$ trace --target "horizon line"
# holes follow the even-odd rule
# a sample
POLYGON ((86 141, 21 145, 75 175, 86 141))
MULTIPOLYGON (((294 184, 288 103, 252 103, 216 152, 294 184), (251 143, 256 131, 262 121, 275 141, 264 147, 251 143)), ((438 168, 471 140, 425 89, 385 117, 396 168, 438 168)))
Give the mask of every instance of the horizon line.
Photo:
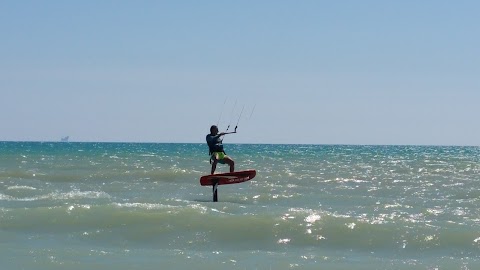
MULTIPOLYGON (((436 147, 480 147, 480 145, 471 145, 449 144, 365 144, 343 143, 251 143, 245 142, 243 143, 239 142, 237 143, 229 143, 227 144, 248 145, 290 145, 329 146, 413 146, 436 147)), ((136 144, 207 144, 203 142, 155 142, 143 141, 145 142, 137 141, 78 141, 44 140, 46 141, 38 140, 0 140, 0 143, 10 142, 13 143, 57 143, 61 144, 78 143, 113 143, 136 144)))

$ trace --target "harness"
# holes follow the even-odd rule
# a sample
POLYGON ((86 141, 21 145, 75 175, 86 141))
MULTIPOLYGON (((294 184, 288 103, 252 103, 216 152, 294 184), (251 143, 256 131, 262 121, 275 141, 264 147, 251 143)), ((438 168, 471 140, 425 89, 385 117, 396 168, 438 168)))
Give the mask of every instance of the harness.
POLYGON ((212 162, 212 155, 217 152, 219 152, 225 154, 226 154, 223 147, 222 140, 218 139, 220 138, 214 138, 216 139, 209 141, 207 138, 207 143, 209 148, 209 152, 210 160, 209 159, 210 165, 212 162))
POLYGON ((212 162, 212 157, 214 153, 218 152, 226 154, 224 150, 223 149, 223 145, 219 143, 220 144, 216 144, 212 146, 209 145, 209 151, 210 161, 209 159, 210 165, 212 162))

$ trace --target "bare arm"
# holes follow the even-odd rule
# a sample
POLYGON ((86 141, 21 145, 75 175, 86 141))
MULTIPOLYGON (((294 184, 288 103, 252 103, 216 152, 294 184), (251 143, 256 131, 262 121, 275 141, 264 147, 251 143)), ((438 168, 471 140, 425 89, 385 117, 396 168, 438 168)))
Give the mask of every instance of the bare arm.
POLYGON ((225 136, 223 135, 238 133, 235 131, 233 132, 223 132, 218 134, 218 136, 225 136))

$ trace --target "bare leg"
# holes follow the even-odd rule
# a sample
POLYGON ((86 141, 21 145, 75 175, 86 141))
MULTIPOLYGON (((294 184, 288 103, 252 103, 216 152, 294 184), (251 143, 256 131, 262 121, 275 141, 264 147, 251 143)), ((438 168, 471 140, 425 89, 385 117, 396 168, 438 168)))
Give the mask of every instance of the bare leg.
POLYGON ((211 174, 215 174, 214 173, 216 169, 216 164, 217 166, 218 161, 219 160, 215 159, 212 161, 211 174))
POLYGON ((224 162, 230 166, 230 172, 234 172, 234 160, 227 156, 225 156, 223 160, 226 161, 224 162))

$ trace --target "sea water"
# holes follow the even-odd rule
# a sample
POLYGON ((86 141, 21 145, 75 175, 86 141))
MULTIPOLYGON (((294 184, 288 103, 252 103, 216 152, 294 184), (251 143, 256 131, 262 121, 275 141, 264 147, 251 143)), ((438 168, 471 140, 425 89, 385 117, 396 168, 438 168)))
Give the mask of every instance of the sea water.
MULTIPOLYGON (((212 189, 199 185, 199 177, 210 172, 207 144, 68 143, 0 142, 0 269, 313 269, 480 269, 480 147, 313 145, 270 145, 226 144, 226 151, 236 162, 236 170, 257 169, 257 177, 245 183, 219 186, 219 202, 212 202, 212 189)), ((226 165, 218 165, 217 172, 229 171, 226 165)))

